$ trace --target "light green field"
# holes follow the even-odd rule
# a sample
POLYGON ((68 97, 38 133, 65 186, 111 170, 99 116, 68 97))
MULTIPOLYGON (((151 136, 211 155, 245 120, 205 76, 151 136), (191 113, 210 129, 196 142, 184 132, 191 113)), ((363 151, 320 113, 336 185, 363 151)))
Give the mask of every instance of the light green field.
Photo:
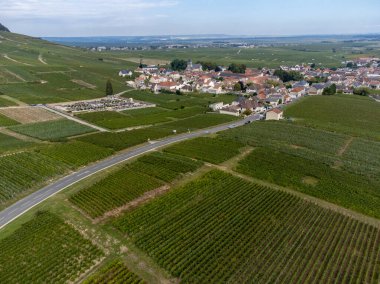
POLYGON ((23 141, 13 137, 0 133, 0 154, 2 154, 8 152, 16 151, 34 145, 34 143, 23 141))
POLYGON ((371 99, 364 97, 349 95, 337 95, 335 96, 322 96, 308 97, 295 104, 288 107, 285 111, 285 116, 296 119, 296 122, 307 126, 325 129, 331 131, 333 131, 380 140, 380 111, 380 104, 371 99))
POLYGON ((61 139, 86 133, 95 132, 95 130, 89 127, 70 120, 56 120, 54 121, 50 121, 37 123, 27 124, 10 127, 11 130, 22 134, 43 140, 57 141, 61 139))

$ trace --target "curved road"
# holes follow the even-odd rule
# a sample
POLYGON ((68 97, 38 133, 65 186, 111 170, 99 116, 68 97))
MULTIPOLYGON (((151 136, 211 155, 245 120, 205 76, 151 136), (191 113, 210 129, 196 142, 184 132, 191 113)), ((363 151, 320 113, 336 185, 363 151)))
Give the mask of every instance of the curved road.
POLYGON ((120 154, 86 167, 63 178, 35 192, 20 200, 14 204, 0 212, 0 229, 45 200, 70 186, 103 170, 153 150, 178 142, 222 131, 243 125, 250 121, 259 120, 259 115, 253 115, 242 120, 206 129, 200 130, 195 132, 182 134, 163 139, 152 144, 148 144, 120 154))

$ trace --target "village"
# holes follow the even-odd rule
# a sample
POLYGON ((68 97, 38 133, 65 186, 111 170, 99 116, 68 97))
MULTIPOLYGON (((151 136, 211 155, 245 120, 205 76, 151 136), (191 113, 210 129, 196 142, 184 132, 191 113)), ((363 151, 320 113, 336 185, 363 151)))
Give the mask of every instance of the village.
MULTIPOLYGON (((223 94, 234 94, 239 95, 237 100, 230 104, 216 103, 209 105, 212 111, 234 116, 249 115, 253 113, 265 113, 274 119, 282 119, 282 112, 278 108, 304 96, 313 96, 317 95, 328 94, 327 90, 332 87, 335 93, 352 94, 366 92, 371 89, 380 90, 380 59, 370 57, 342 62, 345 67, 335 69, 323 68, 316 68, 314 64, 305 64, 293 66, 281 66, 279 70, 269 69, 258 69, 244 68, 244 73, 236 73, 223 66, 217 66, 216 70, 210 70, 199 63, 193 64, 192 60, 188 60, 186 69, 181 71, 174 71, 166 66, 141 66, 135 70, 121 70, 118 75, 128 79, 127 84, 131 87, 141 90, 149 90, 154 93, 164 92, 171 92, 176 94, 195 92, 212 94, 216 96, 223 94)), ((373 95, 373 99, 379 99, 378 95, 373 95)))

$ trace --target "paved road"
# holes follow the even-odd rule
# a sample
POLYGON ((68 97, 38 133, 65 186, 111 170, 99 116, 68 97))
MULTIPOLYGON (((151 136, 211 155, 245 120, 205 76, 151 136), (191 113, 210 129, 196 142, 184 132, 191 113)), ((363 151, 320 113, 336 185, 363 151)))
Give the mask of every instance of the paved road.
POLYGON ((210 134, 219 132, 246 124, 249 121, 259 120, 260 116, 258 115, 253 115, 242 120, 197 131, 195 132, 182 134, 163 139, 151 144, 147 144, 127 152, 125 152, 84 168, 61 179, 33 193, 0 212, 0 229, 2 228, 40 203, 52 196, 72 185, 103 170, 153 150, 178 142, 210 134))

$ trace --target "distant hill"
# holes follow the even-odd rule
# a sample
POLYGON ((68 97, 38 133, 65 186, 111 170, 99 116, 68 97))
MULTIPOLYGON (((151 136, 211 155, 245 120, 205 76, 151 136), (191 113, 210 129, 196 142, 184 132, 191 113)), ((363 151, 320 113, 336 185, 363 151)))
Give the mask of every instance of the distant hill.
POLYGON ((0 31, 10 32, 10 30, 6 27, 0 23, 0 31))

